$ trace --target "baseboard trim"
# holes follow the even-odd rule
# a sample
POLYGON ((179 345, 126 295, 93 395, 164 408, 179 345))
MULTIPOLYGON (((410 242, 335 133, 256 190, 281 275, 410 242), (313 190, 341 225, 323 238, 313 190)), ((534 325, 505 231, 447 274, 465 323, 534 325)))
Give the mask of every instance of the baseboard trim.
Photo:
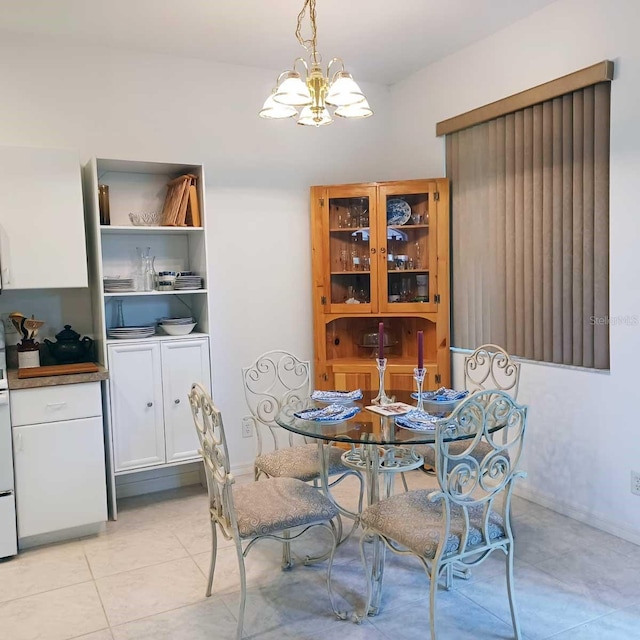
POLYGON ((106 522, 97 522, 99 523, 88 524, 52 532, 25 537, 18 540, 18 546, 19 550, 24 550, 29 548, 52 544, 96 535, 106 530, 106 522))
POLYGON ((563 501, 544 493, 524 487, 515 486, 514 491, 515 495, 561 514, 621 538, 635 544, 640 545, 640 531, 630 527, 625 523, 617 522, 600 514, 589 512, 579 506, 563 501))
POLYGON ((142 471, 136 474, 116 477, 116 495, 118 499, 173 489, 202 483, 201 471, 202 463, 190 463, 181 467, 172 467, 161 469, 142 471))
POLYGON ((231 473, 236 477, 248 475, 254 476, 254 465, 252 461, 251 463, 247 463, 236 465, 231 468, 231 473))

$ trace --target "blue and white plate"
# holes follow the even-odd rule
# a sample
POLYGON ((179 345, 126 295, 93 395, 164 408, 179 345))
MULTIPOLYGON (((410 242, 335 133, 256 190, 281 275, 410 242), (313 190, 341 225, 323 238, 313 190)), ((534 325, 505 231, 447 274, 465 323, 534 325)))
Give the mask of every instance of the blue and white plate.
POLYGON ((397 426, 414 431, 435 431, 436 427, 435 421, 439 418, 427 412, 415 409, 402 416, 398 416, 395 420, 397 426))
POLYGON ((312 393, 311 398, 316 401, 331 404, 349 404, 355 401, 363 399, 362 391, 358 389, 353 391, 328 391, 316 390, 312 393))
MULTIPOLYGON (((435 391, 422 391, 422 399, 427 401, 447 403, 456 402, 467 397, 470 391, 466 390, 458 391, 442 387, 435 391)), ((418 393, 415 392, 410 395, 414 399, 418 400, 418 393)))
POLYGON ((403 225, 411 218, 411 207, 406 201, 396 198, 387 200, 387 225, 403 225))
POLYGON ((359 407, 340 405, 342 404, 332 404, 320 409, 308 409, 293 413, 297 418, 317 422, 321 422, 325 424, 333 424, 345 421, 353 417, 360 411, 359 407))

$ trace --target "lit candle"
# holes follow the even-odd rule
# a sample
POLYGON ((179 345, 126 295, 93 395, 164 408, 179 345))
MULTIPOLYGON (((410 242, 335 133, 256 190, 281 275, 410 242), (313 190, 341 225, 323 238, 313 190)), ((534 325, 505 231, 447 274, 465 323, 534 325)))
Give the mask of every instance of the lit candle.
POLYGON ((379 321, 378 342, 378 359, 384 359, 384 323, 379 321))
POLYGON ((417 369, 424 369, 423 335, 423 331, 417 331, 418 354, 418 362, 417 369))

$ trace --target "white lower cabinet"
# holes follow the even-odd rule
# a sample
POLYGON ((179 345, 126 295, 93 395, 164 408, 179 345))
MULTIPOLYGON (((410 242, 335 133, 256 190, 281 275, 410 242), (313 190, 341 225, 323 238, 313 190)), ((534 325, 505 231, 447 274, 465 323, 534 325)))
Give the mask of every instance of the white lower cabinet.
POLYGON ((166 342, 162 344, 162 372, 164 403, 165 446, 167 463, 198 457, 199 442, 187 396, 194 381, 200 383, 208 390, 210 389, 210 374, 208 340, 204 340, 186 340, 166 342))
POLYGON ((116 471, 157 465, 165 461, 161 356, 159 343, 151 342, 109 346, 110 393, 114 459, 116 471))
POLYGON ((17 508, 18 537, 23 538, 100 522, 107 521, 104 448, 102 417, 86 418, 13 427, 14 444, 15 488, 17 508))
POLYGON ((111 426, 113 442, 115 472, 121 472, 189 460, 198 459, 198 441, 188 400, 188 393, 193 382, 200 382, 210 391, 209 345, 207 338, 145 342, 108 346, 110 385, 111 426))

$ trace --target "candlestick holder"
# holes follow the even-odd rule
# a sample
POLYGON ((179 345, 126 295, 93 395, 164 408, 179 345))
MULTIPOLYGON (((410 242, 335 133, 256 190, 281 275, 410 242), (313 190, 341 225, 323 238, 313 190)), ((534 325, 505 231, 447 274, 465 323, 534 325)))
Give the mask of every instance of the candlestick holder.
POLYGON ((418 410, 422 411, 424 410, 423 399, 423 383, 425 378, 426 372, 426 368, 414 368, 414 379, 416 383, 417 389, 418 400, 416 405, 418 410))
POLYGON ((386 368, 387 362, 386 358, 381 359, 377 358, 376 363, 379 375, 379 390, 378 395, 371 401, 375 404, 382 405, 387 405, 393 403, 394 400, 386 395, 384 387, 384 379, 386 368))

